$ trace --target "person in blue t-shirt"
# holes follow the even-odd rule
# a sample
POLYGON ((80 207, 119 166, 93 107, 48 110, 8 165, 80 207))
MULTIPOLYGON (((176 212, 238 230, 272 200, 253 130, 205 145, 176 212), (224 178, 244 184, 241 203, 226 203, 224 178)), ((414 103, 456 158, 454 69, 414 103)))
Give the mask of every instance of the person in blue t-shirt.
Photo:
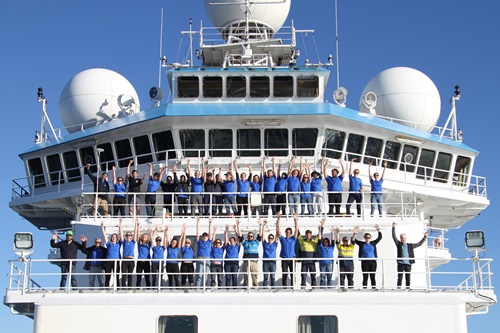
POLYGON ((263 184, 263 190, 264 194, 263 201, 263 207, 262 212, 264 216, 268 216, 269 208, 271 208, 272 214, 275 215, 277 210, 276 209, 276 194, 274 193, 275 189, 276 180, 275 167, 275 162, 274 158, 271 158, 272 164, 272 168, 268 170, 266 163, 266 158, 264 155, 262 162, 263 184))
POLYGON ((267 241, 265 238, 265 231, 267 223, 267 220, 264 220, 261 230, 262 241, 263 255, 263 272, 264 274, 263 285, 267 287, 268 285, 268 280, 270 280, 270 286, 273 287, 275 286, 276 258, 277 256, 276 253, 278 243, 273 234, 269 234, 267 241))
POLYGON ((115 194, 113 198, 113 216, 119 216, 117 215, 125 216, 126 194, 127 190, 123 177, 116 177, 116 167, 112 165, 113 177, 113 185, 115 194))
POLYGON ((300 183, 300 193, 301 211, 301 215, 305 215, 305 209, 307 205, 308 215, 314 215, 312 201, 311 185, 311 181, 310 168, 307 162, 302 174, 302 179, 300 183))
MULTIPOLYGON (((239 268, 239 254, 241 246, 240 247, 239 239, 235 237, 229 237, 229 226, 230 225, 226 224, 225 229, 225 241, 224 245, 225 253, 224 269, 226 282, 226 288, 232 288, 230 287, 236 288, 239 268)), ((237 228, 236 223, 233 227, 235 234, 237 234, 237 228)))
POLYGON ((117 233, 112 234, 109 240, 104 227, 104 222, 105 221, 101 220, 101 226, 104 242, 106 245, 107 254, 106 255, 106 259, 113 259, 104 262, 105 279, 105 287, 108 288, 110 287, 112 272, 114 272, 115 277, 113 280, 115 287, 120 287, 120 281, 118 277, 120 270, 120 261, 121 257, 120 253, 121 241, 120 241, 117 233))
POLYGON ((323 193, 322 182, 323 180, 321 174, 317 171, 315 170, 310 173, 311 179, 311 187, 312 197, 314 208, 314 214, 317 215, 321 215, 323 210, 323 193))
POLYGON ((295 230, 292 235, 292 228, 286 228, 285 233, 285 237, 282 236, 280 222, 281 214, 277 215, 276 230, 276 237, 280 240, 281 248, 280 255, 281 259, 282 277, 282 283, 283 287, 286 287, 288 283, 288 272, 290 273, 291 283, 290 285, 293 287, 295 278, 293 274, 295 270, 294 267, 294 258, 296 257, 295 248, 296 241, 299 234, 298 221, 298 214, 294 215, 295 230))
POLYGON ((382 186, 387 165, 387 161, 385 161, 383 165, 384 166, 382 174, 379 179, 379 173, 375 172, 372 178, 371 169, 371 162, 368 167, 368 171, 371 187, 371 192, 370 199, 371 205, 370 216, 373 217, 375 208, 375 205, 378 205, 379 217, 382 217, 382 210, 383 196, 382 192, 383 190, 382 186))
POLYGON ((347 200, 346 209, 346 214, 350 216, 350 208, 352 203, 356 201, 357 216, 361 216, 361 211, 362 195, 363 185, 361 180, 359 177, 359 169, 353 169, 353 164, 358 158, 353 158, 350 163, 349 174, 349 195, 347 200))
MULTIPOLYGON (((201 173, 199 169, 194 172, 194 177, 191 169, 190 159, 187 159, 187 166, 188 174, 192 176, 190 177, 191 189, 190 201, 191 207, 191 215, 203 215, 203 197, 202 197, 204 181, 206 175, 201 173)), ((201 165, 203 171, 204 169, 204 159, 202 156, 201 161, 201 165)))
POLYGON ((182 255, 181 272, 181 286, 185 287, 187 281, 189 282, 189 286, 192 287, 194 286, 194 262, 193 264, 194 256, 194 251, 191 245, 191 240, 186 237, 187 224, 184 224, 183 229, 180 240, 180 244, 182 244, 181 251, 182 255))
POLYGON ((238 162, 234 160, 234 166, 236 173, 236 178, 238 194, 236 195, 237 209, 237 216, 240 217, 243 210, 244 215, 247 216, 248 214, 248 206, 249 202, 248 198, 248 194, 250 187, 250 180, 248 180, 252 178, 252 168, 250 163, 248 164, 249 172, 248 179, 247 174, 243 172, 244 173, 239 174, 238 166, 238 162))
POLYGON ((134 261, 135 259, 135 253, 134 255, 135 246, 138 236, 139 225, 140 223, 138 219, 136 219, 135 227, 133 233, 130 231, 126 232, 125 239, 123 236, 122 220, 120 217, 119 226, 120 241, 122 248, 123 257, 121 269, 122 273, 122 288, 132 288, 133 273, 135 265, 134 261))
POLYGON ((329 160, 324 157, 323 162, 322 171, 325 176, 325 179, 327 183, 328 198, 329 208, 328 214, 333 215, 340 216, 340 210, 342 199, 342 190, 343 192, 342 183, 345 172, 344 164, 343 164, 342 160, 338 160, 342 171, 339 175, 339 170, 335 168, 331 171, 332 176, 327 176, 327 165, 329 164, 329 160))
POLYGON ((256 213, 262 214, 261 206, 262 200, 262 183, 260 175, 253 175, 252 180, 250 184, 251 194, 251 198, 250 202, 251 206, 251 212, 252 216, 256 216, 256 213))
POLYGON ((333 269, 334 247, 334 227, 331 227, 331 241, 328 237, 322 238, 322 231, 324 224, 324 218, 321 226, 319 229, 319 234, 318 236, 321 241, 318 245, 318 250, 320 259, 319 263, 320 269, 320 287, 333 287, 332 276, 333 269))
POLYGON ((197 258, 198 260, 196 266, 196 279, 195 283, 196 287, 200 288, 204 283, 208 286, 208 280, 206 276, 210 268, 209 263, 211 246, 212 244, 211 239, 212 224, 213 218, 209 219, 208 233, 204 232, 200 237, 200 219, 201 218, 197 217, 196 230, 197 252, 197 258))
MULTIPOLYGON (((359 248, 358 257, 361 261, 361 267, 363 274, 363 288, 367 288, 368 278, 370 278, 372 289, 376 289, 376 282, 377 256, 377 250, 376 246, 382 238, 382 233, 380 232, 380 228, 377 223, 375 226, 378 232, 378 236, 376 240, 371 240, 371 233, 364 233, 364 242, 356 239, 354 240, 359 248)), ((360 227, 355 227, 354 231, 356 235, 360 227)))
MULTIPOLYGON (((237 212, 235 188, 236 183, 235 176, 232 170, 232 163, 229 163, 228 170, 225 174, 226 178, 223 182, 224 199, 225 205, 226 215, 230 216, 234 216, 237 212)), ((219 168, 219 175, 222 180, 222 165, 219 168)))
POLYGON ((164 234, 164 239, 162 243, 162 237, 155 235, 159 229, 159 225, 157 225, 155 229, 152 231, 151 236, 152 260, 151 266, 152 280, 152 287, 161 287, 162 275, 164 270, 164 266, 165 252, 167 245, 167 229, 165 229, 164 234))
MULTIPOLYGON (((165 242, 167 254, 166 261, 166 269, 168 276, 168 281, 169 287, 173 287, 176 288, 181 286, 180 281, 180 272, 179 267, 178 258, 182 243, 175 237, 170 240, 168 233, 168 225, 165 228, 165 242)), ((185 229, 183 229, 183 233, 185 233, 185 229)))
POLYGON ((224 248, 222 245, 222 240, 218 238, 216 240, 215 238, 217 227, 213 227, 212 229, 211 238, 212 244, 210 252, 210 260, 211 287, 222 287, 222 278, 223 266, 222 259, 223 261, 224 248))
POLYGON ((139 241, 137 245, 138 252, 136 268, 136 286, 138 289, 141 285, 143 272, 145 276, 146 287, 150 288, 151 284, 150 278, 151 268, 150 261, 151 257, 150 252, 151 247, 152 231, 153 230, 149 229, 149 237, 145 232, 140 236, 139 241))
POLYGON ((300 201, 300 177, 303 171, 303 159, 304 158, 300 157, 300 170, 295 168, 295 156, 292 156, 289 166, 288 173, 287 191, 288 193, 289 214, 292 215, 299 214, 298 209, 300 201))
POLYGON ((153 167, 151 163, 146 163, 149 167, 149 178, 147 190, 148 194, 147 193, 145 197, 146 209, 147 215, 151 217, 155 216, 156 194, 156 192, 160 186, 161 179, 166 168, 164 167, 161 168, 160 173, 157 172, 153 174, 153 167))
POLYGON ((277 212, 281 212, 281 214, 286 214, 286 195, 288 179, 288 173, 286 172, 281 172, 282 161, 280 160, 278 165, 277 178, 278 176, 275 187, 275 192, 277 192, 276 199, 277 207, 276 205, 276 210, 277 212))

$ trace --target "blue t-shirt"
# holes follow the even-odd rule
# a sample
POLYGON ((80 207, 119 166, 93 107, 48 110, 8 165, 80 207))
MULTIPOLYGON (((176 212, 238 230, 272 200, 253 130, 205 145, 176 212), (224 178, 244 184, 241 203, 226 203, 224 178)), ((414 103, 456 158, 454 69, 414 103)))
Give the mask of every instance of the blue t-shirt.
POLYGON ((370 243, 364 243, 362 247, 361 256, 361 258, 376 258, 374 252, 375 250, 374 246, 370 243))
POLYGON ((289 238, 283 237, 285 236, 280 236, 279 238, 281 246, 280 257, 283 258, 294 258, 295 256, 295 245, 297 240, 296 237, 292 236, 289 238))
POLYGON ((399 263, 406 265, 411 265, 410 260, 409 262, 409 257, 408 244, 406 243, 404 244, 402 244, 401 249, 402 249, 402 253, 401 254, 404 259, 398 260, 398 264, 399 263))
POLYGON ((250 182, 247 178, 244 182, 240 179, 237 180, 238 192, 240 192, 236 195, 239 197, 247 197, 250 185, 250 182))
POLYGON ((197 241, 197 257, 210 257, 211 245, 212 242, 208 239, 207 241, 202 241, 201 239, 197 241))
POLYGON ((302 191, 301 196, 305 198, 309 198, 311 197, 311 193, 306 193, 311 191, 311 182, 302 182, 300 183, 301 193, 302 191))
MULTIPOLYGON (((213 246, 211 247, 210 258, 213 259, 222 259, 223 257, 224 248, 223 247, 219 247, 213 246)), ((220 262, 222 261, 218 261, 216 262, 220 262)))
POLYGON ((250 187, 253 193, 254 192, 260 192, 261 190, 261 188, 262 182, 258 181, 260 182, 252 182, 250 183, 250 187))
POLYGON ((150 253, 150 246, 151 246, 150 242, 148 242, 144 244, 141 244, 139 241, 138 248, 138 259, 149 259, 151 258, 150 253))
POLYGON ((288 180, 288 176, 284 176, 286 177, 278 177, 275 188, 276 193, 277 192, 286 192, 286 188, 288 180))
POLYGON ((223 181, 224 187, 224 192, 228 192, 230 193, 225 194, 227 193, 223 194, 227 197, 231 197, 236 195, 235 194, 230 192, 236 192, 235 191, 235 181, 231 180, 232 181, 226 180, 223 181))
POLYGON ((371 191, 374 192, 382 192, 383 190, 382 188, 383 180, 377 180, 371 179, 370 181, 371 187, 371 191))
POLYGON ((242 244, 244 251, 244 258, 258 258, 258 250, 260 242, 258 240, 254 239, 252 241, 244 240, 242 244))
POLYGON ((271 243, 268 243, 265 239, 262 243, 263 249, 263 258, 276 258, 276 251, 278 244, 276 241, 271 243))
POLYGON ((351 175, 349 177, 349 191, 353 192, 357 192, 361 191, 362 186, 362 182, 360 178, 359 177, 355 177, 351 175))
POLYGON ((127 240, 123 241, 122 240, 123 257, 134 257, 134 252, 135 244, 136 242, 132 240, 133 241, 125 241, 127 240))
POLYGON ((120 253, 120 249, 121 243, 120 241, 116 243, 113 243, 109 242, 106 244, 107 248, 107 259, 119 259, 121 258, 120 253))
POLYGON ((203 177, 196 178, 194 177, 190 177, 191 187, 191 192, 195 193, 199 193, 203 192, 203 177))
POLYGON ((98 259, 102 259, 103 257, 103 249, 100 245, 99 247, 94 247, 91 254, 91 259, 95 259, 90 262, 91 265, 96 266, 100 265, 103 263, 99 260, 95 260, 98 259))
POLYGON ((287 186, 288 192, 299 192, 300 179, 299 176, 289 176, 287 186))
POLYGON ((320 177, 316 178, 312 177, 311 182, 311 191, 316 192, 322 192, 322 178, 320 177))
POLYGON ((239 258, 240 246, 239 244, 231 245, 229 244, 225 246, 226 253, 225 254, 225 258, 228 259, 237 259, 239 258))
POLYGON ((155 180, 155 179, 150 177, 148 183, 147 193, 148 192, 156 192, 158 189, 160 185, 160 180, 155 180))
POLYGON ((181 249, 181 251, 183 259, 194 259, 194 252, 192 247, 188 247, 184 246, 181 249))
POLYGON ((274 175, 271 177, 267 177, 269 176, 265 175, 263 176, 264 180, 263 192, 274 192, 275 188, 276 180, 276 176, 274 175))
POLYGON ((322 265, 333 264, 334 252, 334 245, 329 245, 331 246, 325 247, 321 242, 318 246, 319 254, 320 258, 332 258, 332 260, 321 260, 319 261, 320 265, 322 265))
POLYGON ((154 262, 159 262, 159 261, 164 259, 165 247, 163 246, 154 246, 152 249, 152 258, 154 262))
POLYGON ((169 246, 168 248, 167 246, 167 259, 169 263, 178 263, 178 257, 180 249, 176 246, 177 247, 173 247, 169 246))
POLYGON ((343 177, 341 176, 334 177, 328 176, 326 176, 327 188, 328 191, 331 192, 342 192, 342 185, 343 177))
POLYGON ((117 183, 113 184, 114 190, 117 193, 113 196, 116 197, 121 197, 125 198, 126 197, 125 192, 126 194, 126 186, 123 181, 122 183, 117 183))

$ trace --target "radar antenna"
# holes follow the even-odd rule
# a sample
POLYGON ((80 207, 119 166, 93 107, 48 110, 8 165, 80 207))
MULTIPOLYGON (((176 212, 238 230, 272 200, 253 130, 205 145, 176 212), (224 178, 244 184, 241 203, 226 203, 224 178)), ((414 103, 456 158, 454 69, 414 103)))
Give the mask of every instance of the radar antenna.
POLYGON ((123 94, 120 94, 117 99, 118 105, 120 108, 122 112, 122 116, 131 114, 135 113, 135 109, 136 105, 135 99, 131 96, 123 94))
POLYGON ((58 138, 53 127, 46 111, 46 107, 47 101, 43 93, 43 88, 39 86, 37 93, 37 101, 42 103, 42 116, 40 132, 37 131, 35 134, 35 143, 39 143, 46 142, 49 140, 46 129, 46 123, 48 123, 53 136, 56 141, 59 142, 58 138))
POLYGON ((450 133, 450 137, 454 140, 461 142, 463 138, 463 135, 462 130, 458 130, 457 128, 456 109, 456 103, 460 98, 460 87, 456 84, 454 93, 452 97, 451 98, 451 103, 452 107, 449 115, 442 131, 440 135, 440 138, 442 138, 447 129, 447 128, 451 121, 451 128, 449 129, 450 133))

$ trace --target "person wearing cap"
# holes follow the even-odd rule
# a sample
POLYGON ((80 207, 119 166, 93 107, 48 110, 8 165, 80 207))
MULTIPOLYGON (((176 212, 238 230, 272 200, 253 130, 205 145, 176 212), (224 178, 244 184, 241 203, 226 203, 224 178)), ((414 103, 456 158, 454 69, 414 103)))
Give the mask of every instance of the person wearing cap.
POLYGON ((66 231, 66 239, 56 243, 58 237, 56 233, 53 234, 49 245, 53 248, 58 248, 60 252, 61 259, 70 261, 60 261, 61 275, 60 288, 63 289, 65 288, 68 274, 71 274, 71 288, 77 288, 77 282, 74 274, 76 271, 76 262, 78 250, 84 251, 86 247, 86 243, 87 239, 84 235, 79 236, 82 243, 73 240, 73 231, 66 231))
POLYGON ((346 209, 346 214, 350 216, 350 208, 353 202, 356 202, 357 217, 361 216, 361 212, 362 194, 363 186, 362 181, 359 177, 359 169, 353 169, 353 164, 358 158, 353 158, 350 163, 349 174, 349 195, 347 200, 346 209))
POLYGON ((162 275, 164 270, 164 266, 165 252, 167 245, 166 243, 167 239, 167 229, 165 229, 164 234, 164 241, 162 242, 162 237, 156 234, 159 229, 159 225, 158 224, 152 232, 150 239, 151 239, 152 257, 151 269, 152 279, 152 285, 154 288, 161 287, 162 275))
POLYGON ((126 186, 123 177, 116 177, 116 166, 112 166, 113 176, 113 185, 115 194, 113 198, 113 216, 125 216, 126 194, 126 186))
MULTIPOLYGON (((371 240, 371 233, 364 233, 364 241, 355 240, 356 246, 357 244, 359 248, 358 257, 361 261, 361 267, 363 274, 363 288, 367 288, 368 278, 370 278, 371 285, 372 289, 376 288, 376 277, 377 261, 377 249, 376 247, 378 243, 382 238, 382 234, 380 228, 377 223, 375 226, 378 232, 378 236, 375 240, 371 240)), ((360 227, 355 227, 355 235, 358 231, 360 227)))
POLYGON ((392 225, 392 237, 396 246, 397 250, 397 268, 398 274, 397 285, 398 289, 401 288, 403 277, 405 277, 406 288, 410 289, 410 277, 412 264, 416 263, 415 262, 414 255, 414 249, 422 245, 426 241, 428 234, 427 230, 424 234, 423 238, 417 243, 408 243, 406 234, 400 234, 400 240, 397 239, 395 230, 396 226, 396 221, 392 225))
POLYGON ((328 214, 333 215, 340 216, 340 210, 342 199, 342 190, 343 192, 342 184, 345 172, 345 168, 342 160, 338 160, 342 171, 340 174, 338 169, 334 168, 331 172, 331 176, 327 176, 327 165, 329 164, 329 160, 324 157, 323 162, 322 171, 325 176, 325 179, 327 183, 328 198, 329 208, 328 214))
POLYGON ((213 219, 211 217, 209 220, 208 232, 203 232, 200 237, 200 219, 198 216, 196 219, 196 231, 197 249, 197 253, 196 276, 195 285, 198 289, 204 284, 208 285, 208 280, 206 276, 210 269, 209 262, 210 257, 211 245, 212 243, 210 239, 211 237, 212 223, 213 219))
POLYGON ((314 287, 316 286, 316 273, 315 260, 313 260, 319 241, 321 233, 321 229, 325 223, 325 219, 322 219, 318 228, 318 233, 316 237, 312 238, 312 230, 306 230, 305 234, 305 238, 299 234, 297 238, 300 246, 302 260, 301 263, 301 286, 306 287, 307 273, 308 271, 310 274, 311 282, 311 286, 314 287))
POLYGON ((130 166, 135 162, 133 160, 129 160, 126 172, 126 177, 128 184, 128 190, 129 196, 128 194, 129 214, 131 216, 135 216, 133 215, 140 216, 140 210, 141 196, 136 193, 141 193, 141 185, 143 184, 146 174, 142 174, 142 178, 138 178, 138 171, 133 169, 131 174, 130 170, 130 166))
MULTIPOLYGON (((173 194, 176 190, 177 184, 173 182, 173 178, 171 175, 167 175, 166 178, 166 182, 165 182, 161 179, 160 186, 164 194, 163 195, 163 202, 164 206, 163 206, 165 210, 167 215, 166 217, 173 213, 174 209, 173 208, 173 194)), ((175 164, 172 169, 173 174, 176 174, 177 168, 175 164)), ((168 169, 167 165, 165 166, 165 173, 168 169)))
POLYGON ((294 215, 295 230, 292 235, 292 230, 289 226, 285 231, 285 236, 282 236, 281 228, 280 224, 281 220, 281 214, 277 212, 276 231, 276 237, 279 239, 281 247, 280 253, 282 273, 282 286, 286 287, 288 283, 288 271, 290 274, 290 284, 293 288, 295 278, 294 274, 294 258, 296 257, 295 248, 297 238, 299 234, 298 223, 298 215, 294 215))
POLYGON ((160 169, 160 173, 156 172, 153 175, 153 167, 151 163, 146 163, 149 167, 149 179, 148 183, 147 192, 148 192, 145 197, 146 211, 148 216, 152 217, 155 216, 156 192, 160 186, 160 182, 162 178, 164 172, 166 168, 164 167, 160 169))
MULTIPOLYGON (((190 159, 187 159, 187 165, 188 175, 190 175, 191 191, 190 199, 191 215, 199 215, 203 214, 203 199, 202 195, 203 191, 203 187, 205 176, 201 174, 200 170, 196 170, 194 173, 194 177, 191 168, 191 163, 190 159)), ((206 170, 203 168, 204 164, 204 159, 202 156, 201 161, 202 170, 206 170)))
POLYGON ((383 192, 382 186, 387 165, 387 161, 385 161, 383 165, 384 166, 383 171, 381 176, 375 171, 372 178, 371 169, 371 162, 368 167, 368 171, 371 187, 371 193, 370 197, 371 207, 370 216, 373 217, 374 215, 375 205, 378 205, 379 217, 382 217, 382 206, 383 200, 382 202, 383 197, 382 190, 383 192))
MULTIPOLYGON (((98 178, 90 172, 90 164, 88 164, 84 170, 94 184, 94 191, 97 195, 95 207, 101 207, 104 216, 109 216, 108 207, 108 193, 110 189, 109 182, 108 184, 107 177, 108 177, 107 172, 103 172, 100 179, 96 179, 98 178)), ((96 214, 95 208, 93 209, 92 214, 96 214)))
POLYGON ((104 262, 101 260, 107 257, 107 250, 102 244, 101 238, 95 238, 95 245, 85 248, 81 251, 86 255, 87 260, 84 265, 84 270, 89 271, 89 284, 90 290, 94 288, 96 278, 100 288, 104 287, 104 262))
POLYGON ((349 288, 353 288, 354 282, 353 283, 354 265, 353 256, 354 252, 356 235, 358 230, 355 229, 349 243, 349 239, 346 235, 342 237, 342 242, 340 242, 340 228, 335 228, 336 236, 335 241, 338 253, 338 257, 340 260, 338 261, 340 274, 340 285, 343 289, 345 285, 345 281, 347 278, 347 284, 349 288))

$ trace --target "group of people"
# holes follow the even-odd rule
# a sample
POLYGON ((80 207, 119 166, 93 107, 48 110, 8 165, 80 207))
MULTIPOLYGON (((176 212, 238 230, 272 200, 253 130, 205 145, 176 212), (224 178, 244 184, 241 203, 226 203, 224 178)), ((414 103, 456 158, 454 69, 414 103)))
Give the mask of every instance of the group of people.
MULTIPOLYGON (((281 245, 279 255, 282 273, 282 288, 294 285, 295 264, 296 258, 301 258, 301 287, 306 287, 308 274, 310 278, 310 286, 316 287, 316 264, 319 263, 320 277, 320 287, 327 288, 333 286, 334 250, 336 246, 339 270, 340 286, 344 289, 346 280, 349 288, 353 287, 354 262, 353 257, 355 245, 359 248, 358 257, 361 261, 362 281, 363 288, 367 288, 369 280, 372 288, 376 287, 375 275, 377 268, 377 244, 383 239, 379 226, 374 225, 378 232, 377 238, 372 241, 370 233, 365 233, 362 241, 357 239, 358 227, 354 227, 354 233, 350 239, 346 236, 341 237, 339 228, 331 227, 331 239, 323 236, 326 219, 321 219, 316 236, 311 230, 306 230, 303 236, 299 230, 299 214, 294 214, 294 230, 287 227, 282 235, 281 215, 278 211, 276 222, 276 235, 269 233, 266 238, 267 220, 258 219, 259 228, 257 236, 251 231, 244 237, 241 231, 241 223, 238 218, 233 226, 234 236, 229 236, 230 224, 225 225, 224 238, 217 238, 217 227, 212 226, 213 218, 209 219, 208 230, 200 234, 200 218, 197 216, 196 233, 196 251, 192 246, 190 238, 186 236, 187 224, 183 226, 179 238, 169 236, 169 227, 165 227, 163 238, 157 234, 159 226, 154 229, 150 228, 147 233, 139 234, 140 224, 137 219, 133 232, 128 230, 124 236, 121 218, 119 224, 119 233, 108 236, 101 222, 104 243, 97 237, 93 246, 86 247, 86 236, 80 236, 82 243, 73 240, 73 233, 69 230, 64 241, 56 242, 57 235, 53 235, 50 246, 60 249, 62 259, 76 259, 78 250, 87 255, 84 270, 89 271, 89 287, 94 289, 96 279, 99 287, 110 287, 111 277, 115 275, 114 284, 119 289, 141 288, 143 277, 146 287, 160 288, 166 270, 169 287, 193 287, 200 288, 204 285, 214 288, 222 287, 231 288, 238 288, 238 275, 243 274, 243 286, 258 286, 258 262, 262 261, 263 287, 276 287, 276 270, 278 262, 278 244, 281 245), (245 258, 240 270, 240 257, 245 258), (132 282, 135 274, 135 288, 132 282), (300 250, 296 251, 297 243, 300 250)), ((422 245, 426 239, 427 232, 419 243, 408 243, 405 233, 396 238, 396 223, 392 224, 392 236, 397 248, 397 267, 398 275, 397 286, 401 288, 403 277, 409 289, 411 267, 414 262, 414 249, 422 245)), ((59 287, 64 288, 69 271, 75 272, 76 261, 69 262, 61 261, 62 279, 59 287)), ((71 286, 76 287, 75 275, 71 275, 71 286)))
MULTIPOLYGON (((168 216, 173 213, 175 200, 179 215, 208 215, 215 216, 223 214, 223 209, 228 216, 254 215, 258 214, 267 216, 270 210, 275 217, 278 212, 284 214, 321 215, 323 208, 323 175, 327 175, 328 159, 324 158, 321 164, 321 172, 311 169, 307 161, 300 157, 298 169, 296 158, 292 156, 287 171, 281 172, 282 160, 278 162, 277 170, 275 159, 271 158, 271 167, 268 166, 266 156, 262 161, 262 173, 256 174, 252 172, 252 165, 248 164, 248 173, 239 171, 238 161, 231 162, 225 171, 219 165, 219 170, 209 169, 201 158, 201 169, 193 172, 190 159, 187 159, 187 167, 181 176, 177 176, 177 165, 173 166, 171 175, 167 175, 164 182, 162 177, 168 170, 167 166, 161 168, 159 172, 153 173, 153 165, 149 163, 149 177, 145 198, 146 214, 155 217, 156 193, 160 187, 163 193, 163 205, 168 216)), ((146 174, 140 178, 137 170, 129 171, 134 160, 130 160, 126 172, 126 178, 116 177, 116 167, 112 166, 114 195, 113 202, 113 216, 125 216, 125 205, 129 205, 129 216, 139 216, 141 203, 141 187, 145 180, 146 174)), ((340 207, 342 202, 343 182, 345 171, 343 160, 339 160, 341 171, 336 168, 331 169, 331 176, 325 176, 326 186, 328 194, 329 215, 341 216, 340 207)), ((359 177, 359 169, 353 169, 353 164, 358 158, 353 158, 350 163, 349 174, 349 193, 345 209, 346 215, 351 215, 351 206, 355 201, 357 216, 361 215, 363 183, 359 177)), ((94 207, 101 207, 104 216, 109 216, 108 197, 111 188, 107 180, 107 173, 103 171, 100 180, 90 172, 90 165, 87 165, 86 172, 94 184, 95 198, 94 207)), ((382 175, 377 172, 371 174, 371 163, 368 168, 371 190, 370 197, 372 218, 376 207, 382 217, 382 188, 387 162, 384 162, 382 175)))

